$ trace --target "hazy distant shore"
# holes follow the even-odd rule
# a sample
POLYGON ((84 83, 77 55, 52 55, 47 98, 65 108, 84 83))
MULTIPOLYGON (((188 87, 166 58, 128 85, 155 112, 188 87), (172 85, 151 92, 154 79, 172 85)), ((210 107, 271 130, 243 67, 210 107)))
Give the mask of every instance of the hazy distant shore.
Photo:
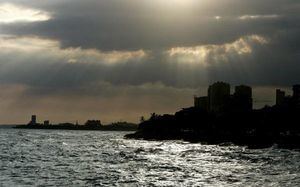
POLYGON ((66 124, 50 125, 18 125, 12 126, 12 128, 21 129, 40 129, 59 130, 85 130, 104 131, 133 131, 137 130, 137 125, 129 123, 123 123, 121 124, 115 124, 96 126, 77 125, 70 124, 66 124))

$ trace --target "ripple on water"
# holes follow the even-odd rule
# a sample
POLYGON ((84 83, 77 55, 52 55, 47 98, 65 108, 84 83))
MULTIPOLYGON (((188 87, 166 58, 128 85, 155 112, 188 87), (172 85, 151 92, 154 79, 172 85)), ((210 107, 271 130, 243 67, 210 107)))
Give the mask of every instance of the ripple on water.
POLYGON ((121 132, 64 131, 57 131, 1 129, 0 134, 0 186, 30 186, 34 185, 47 186, 135 186, 199 186, 203 185, 214 186, 234 185, 239 186, 300 186, 300 156, 299 151, 294 151, 274 148, 253 150, 231 145, 224 146, 193 144, 180 141, 165 141, 161 142, 151 141, 126 140, 122 138, 125 133, 121 132))

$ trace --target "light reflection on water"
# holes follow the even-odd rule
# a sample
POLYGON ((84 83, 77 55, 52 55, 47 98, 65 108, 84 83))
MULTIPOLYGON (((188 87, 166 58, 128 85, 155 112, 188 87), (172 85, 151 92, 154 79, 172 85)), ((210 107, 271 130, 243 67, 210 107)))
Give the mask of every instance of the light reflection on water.
POLYGON ((0 186, 30 186, 34 185, 51 186, 91 186, 95 185, 106 186, 195 186, 203 185, 216 186, 222 185, 245 186, 268 186, 272 185, 279 186, 300 186, 300 152, 273 148, 257 150, 252 150, 237 146, 224 146, 193 144, 180 141, 153 142, 132 140, 124 140, 123 137, 126 132, 103 132, 81 131, 58 131, 32 130, 0 129, 0 186))

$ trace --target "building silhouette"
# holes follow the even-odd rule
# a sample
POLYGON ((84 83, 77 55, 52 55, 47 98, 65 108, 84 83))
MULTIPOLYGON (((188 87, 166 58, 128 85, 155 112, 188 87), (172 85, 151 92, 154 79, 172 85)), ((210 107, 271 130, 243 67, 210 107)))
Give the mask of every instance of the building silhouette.
POLYGON ((300 85, 294 85, 293 88, 293 97, 292 95, 293 101, 294 103, 296 108, 299 109, 300 109, 300 85))
POLYGON ((101 121, 99 120, 88 120, 85 124, 85 126, 93 127, 97 127, 102 126, 101 121))
POLYGON ((36 125, 37 123, 37 116, 36 115, 32 115, 31 118, 31 122, 30 120, 29 125, 36 125))
POLYGON ((208 91, 208 96, 198 97, 194 96, 194 107, 196 108, 205 110, 211 112, 222 112, 226 110, 243 111, 250 111, 253 109, 252 88, 249 86, 244 85, 236 86, 235 89, 235 93, 232 95, 230 95, 230 84, 222 82, 217 82, 209 86, 208 91))
POLYGON ((292 108, 300 110, 300 85, 293 85, 293 92, 292 96, 286 95, 285 92, 279 89, 276 90, 276 105, 277 107, 286 108, 292 108))
MULTIPOLYGON (((209 86, 208 91, 208 96, 202 96, 200 97, 194 96, 194 107, 200 109, 210 112, 215 112, 215 113, 227 111, 245 112, 249 112, 253 110, 253 106, 252 89, 250 86, 244 85, 235 86, 235 89, 233 95, 230 94, 230 84, 223 82, 217 82, 209 86)), ((275 106, 280 108, 291 109, 295 109, 300 110, 300 84, 292 86, 293 92, 292 96, 286 95, 285 91, 276 88, 276 102, 275 106)))
POLYGON ((225 109, 228 104, 229 104, 230 94, 230 84, 222 82, 217 82, 209 86, 208 91, 208 97, 209 111, 214 112, 219 112, 225 109))
POLYGON ((251 111, 253 108, 252 89, 250 86, 243 85, 240 85, 235 87, 235 92, 232 99, 234 109, 240 111, 251 111))
POLYGON ((208 98, 207 96, 199 97, 194 96, 194 107, 207 111, 209 110, 209 105, 208 98))
POLYGON ((27 124, 31 126, 32 125, 38 126, 43 125, 47 125, 45 126, 50 125, 50 121, 49 120, 45 120, 44 123, 38 123, 37 120, 37 116, 36 115, 32 115, 31 118, 30 122, 27 124))
POLYGON ((50 125, 50 121, 49 120, 45 120, 44 123, 44 125, 50 125))

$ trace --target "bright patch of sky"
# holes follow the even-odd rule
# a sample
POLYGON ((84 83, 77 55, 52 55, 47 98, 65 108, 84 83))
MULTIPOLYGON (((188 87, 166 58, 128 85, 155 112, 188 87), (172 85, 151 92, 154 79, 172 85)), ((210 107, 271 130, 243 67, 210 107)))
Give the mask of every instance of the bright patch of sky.
POLYGON ((20 6, 8 3, 3 3, 5 4, 0 4, 0 23, 5 23, 24 22, 31 22, 46 21, 50 19, 51 19, 51 14, 42 10, 34 9, 27 7, 20 6))

